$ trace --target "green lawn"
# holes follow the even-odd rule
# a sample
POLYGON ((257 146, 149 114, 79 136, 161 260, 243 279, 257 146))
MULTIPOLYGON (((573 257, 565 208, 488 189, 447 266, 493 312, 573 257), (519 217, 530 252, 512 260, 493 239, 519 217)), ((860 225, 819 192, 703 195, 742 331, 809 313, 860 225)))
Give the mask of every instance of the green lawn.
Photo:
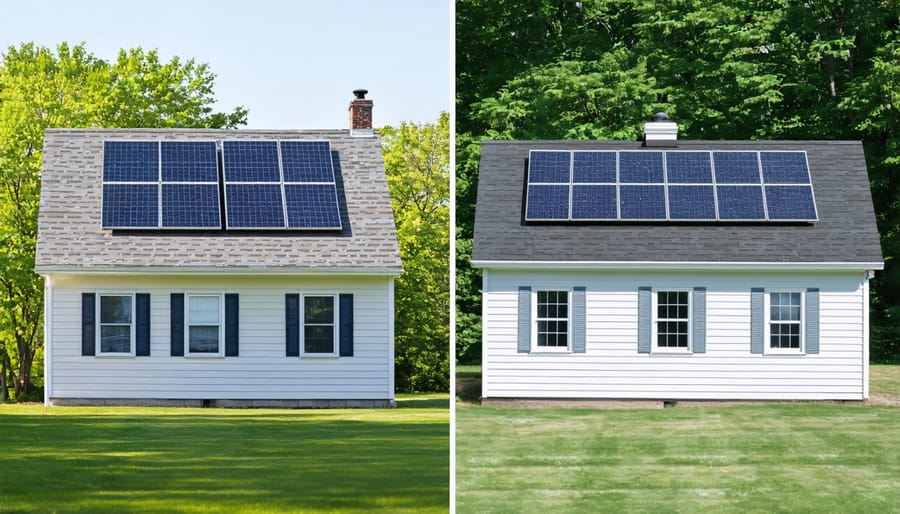
POLYGON ((407 395, 399 397, 397 409, 261 410, 104 407, 58 407, 47 409, 34 405, 0 405, 0 512, 374 512, 447 512, 449 495, 449 424, 447 395, 407 395))
POLYGON ((481 378, 481 365, 456 365, 456 377, 464 379, 467 378, 481 378))
MULTIPOLYGON (((460 514, 494 512, 760 512, 900 512, 900 407, 851 404, 794 403, 664 409, 602 410, 561 408, 519 409, 486 407, 470 403, 457 403, 457 509, 460 514)), ((900 366, 872 366, 872 393, 900 395, 900 366)))

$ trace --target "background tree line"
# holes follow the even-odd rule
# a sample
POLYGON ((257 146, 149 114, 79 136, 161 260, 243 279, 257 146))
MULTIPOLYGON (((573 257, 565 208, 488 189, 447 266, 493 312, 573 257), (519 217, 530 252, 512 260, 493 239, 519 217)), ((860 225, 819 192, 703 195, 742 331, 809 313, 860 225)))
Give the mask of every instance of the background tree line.
MULTIPOLYGON (((42 399, 43 369, 43 279, 34 273, 43 135, 45 128, 113 127, 118 128, 236 128, 246 124, 248 111, 240 106, 226 113, 213 110, 215 77, 208 65, 175 57, 163 63, 155 50, 122 49, 114 61, 106 61, 93 56, 83 43, 74 47, 63 42, 54 49, 23 43, 0 54, 0 401, 8 399, 10 388, 16 398, 42 399)), ((449 279, 448 267, 449 129, 445 115, 434 125, 410 125, 381 129, 385 136, 385 155, 406 271, 397 283, 397 385, 402 390, 447 390, 449 279), (422 194, 413 190, 418 187, 428 188, 422 194)))
POLYGON ((480 277, 470 264, 480 140, 488 139, 636 139, 653 112, 664 111, 679 125, 681 139, 783 139, 862 140, 865 150, 886 267, 872 282, 871 351, 872 361, 900 361, 900 270, 893 265, 900 248, 900 3, 888 0, 724 0, 717 2, 666 0, 647 2, 640 0, 460 0, 456 2, 457 128, 457 352, 460 362, 480 361, 480 277))

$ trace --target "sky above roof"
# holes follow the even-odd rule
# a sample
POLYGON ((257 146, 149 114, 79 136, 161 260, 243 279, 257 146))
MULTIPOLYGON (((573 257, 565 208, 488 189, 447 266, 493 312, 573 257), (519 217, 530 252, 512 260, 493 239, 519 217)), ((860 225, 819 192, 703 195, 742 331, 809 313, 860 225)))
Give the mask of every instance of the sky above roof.
POLYGON ((208 63, 215 78, 216 110, 229 111, 240 104, 249 109, 248 129, 342 129, 348 127, 348 108, 353 89, 365 88, 374 102, 374 126, 397 125, 403 121, 434 122, 441 111, 450 111, 452 71, 450 61, 451 32, 450 3, 446 0, 396 0, 384 1, 346 0, 339 2, 275 0, 158 0, 151 3, 116 0, 46 1, 32 2, 5 2, 0 20, 0 47, 2 51, 28 41, 53 48, 60 42, 85 43, 88 50, 101 59, 114 60, 120 48, 158 49, 162 61, 176 56, 208 63))

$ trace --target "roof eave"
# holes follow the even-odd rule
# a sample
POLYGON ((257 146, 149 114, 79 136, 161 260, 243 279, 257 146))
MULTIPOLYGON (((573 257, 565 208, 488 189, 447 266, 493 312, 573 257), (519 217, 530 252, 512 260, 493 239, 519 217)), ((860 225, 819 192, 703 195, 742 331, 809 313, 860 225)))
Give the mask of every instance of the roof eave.
POLYGON ((340 275, 369 276, 399 276, 403 271, 401 267, 381 267, 365 268, 343 267, 321 268, 228 268, 206 267, 91 267, 51 266, 40 266, 35 268, 35 272, 40 275, 194 275, 214 275, 239 276, 253 275, 284 276, 288 275, 295 276, 336 276, 340 275))
POLYGON ((884 262, 879 261, 865 262, 683 262, 647 261, 533 261, 500 260, 472 260, 473 267, 482 269, 523 270, 684 270, 758 271, 867 271, 884 269, 884 262))

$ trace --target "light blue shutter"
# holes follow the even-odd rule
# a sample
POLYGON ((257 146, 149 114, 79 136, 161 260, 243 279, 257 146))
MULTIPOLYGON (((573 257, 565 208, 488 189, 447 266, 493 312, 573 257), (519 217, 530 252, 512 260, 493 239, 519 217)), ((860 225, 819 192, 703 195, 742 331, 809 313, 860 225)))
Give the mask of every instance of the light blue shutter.
POLYGON ((639 287, 638 292, 638 353, 650 353, 651 345, 651 326, 652 320, 651 311, 652 307, 651 296, 651 287, 639 287))
POLYGON ((520 286, 518 296, 518 340, 517 349, 518 353, 529 353, 531 344, 531 333, 530 335, 531 321, 530 317, 531 311, 531 288, 526 286, 520 286))
POLYGON ((751 338, 751 347, 750 345, 751 354, 762 354, 764 346, 764 288, 751 288, 751 328, 750 332, 751 338))
POLYGON ((573 292, 572 311, 572 349, 573 353, 585 353, 586 349, 586 287, 575 287, 573 292))
POLYGON ((808 288, 806 296, 806 354, 819 354, 819 288, 808 288))
POLYGON ((692 318, 692 334, 693 338, 692 345, 692 349, 693 353, 706 353, 706 287, 697 287, 693 289, 692 318))

